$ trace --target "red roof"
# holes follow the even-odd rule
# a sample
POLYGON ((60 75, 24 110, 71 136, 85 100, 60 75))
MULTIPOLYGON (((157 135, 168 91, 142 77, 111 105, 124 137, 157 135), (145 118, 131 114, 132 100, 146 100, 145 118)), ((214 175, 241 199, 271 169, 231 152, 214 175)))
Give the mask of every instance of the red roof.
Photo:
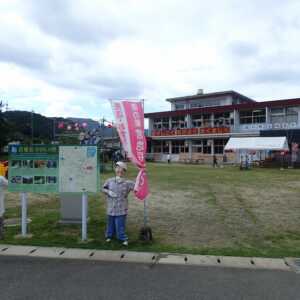
POLYGON ((170 111, 166 111, 150 113, 145 113, 145 118, 161 117, 176 116, 180 116, 188 114, 195 114, 212 113, 216 113, 229 112, 235 110, 241 111, 242 110, 255 109, 269 107, 279 107, 296 106, 300 105, 300 98, 295 98, 293 99, 287 99, 267 101, 257 102, 253 102, 231 105, 219 106, 199 108, 180 110, 170 111))

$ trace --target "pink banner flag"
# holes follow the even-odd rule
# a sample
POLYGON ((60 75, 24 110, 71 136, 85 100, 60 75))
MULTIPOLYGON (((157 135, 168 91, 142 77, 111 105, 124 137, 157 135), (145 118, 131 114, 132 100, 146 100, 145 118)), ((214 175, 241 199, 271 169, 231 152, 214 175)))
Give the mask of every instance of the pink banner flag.
POLYGON ((143 106, 141 101, 112 100, 111 102, 114 115, 115 116, 116 126, 121 142, 126 153, 131 162, 137 166, 140 170, 136 179, 135 194, 138 199, 143 200, 147 197, 149 193, 148 180, 147 175, 145 170, 146 166, 145 157, 147 148, 147 144, 144 132, 144 117, 143 106))

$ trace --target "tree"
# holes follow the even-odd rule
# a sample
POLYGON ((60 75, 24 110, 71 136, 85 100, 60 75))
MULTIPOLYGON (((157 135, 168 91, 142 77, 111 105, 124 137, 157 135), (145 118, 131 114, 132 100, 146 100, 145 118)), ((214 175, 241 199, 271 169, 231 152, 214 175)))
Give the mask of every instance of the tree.
POLYGON ((24 111, 8 111, 4 113, 4 115, 8 122, 11 128, 9 138, 11 140, 15 140, 19 141, 23 143, 31 143, 33 138, 33 143, 43 143, 47 144, 51 141, 53 133, 53 121, 48 118, 36 113, 24 111))
POLYGON ((2 109, 4 106, 2 101, 0 101, 0 153, 2 149, 7 143, 8 141, 9 130, 9 127, 7 122, 2 111, 2 109))

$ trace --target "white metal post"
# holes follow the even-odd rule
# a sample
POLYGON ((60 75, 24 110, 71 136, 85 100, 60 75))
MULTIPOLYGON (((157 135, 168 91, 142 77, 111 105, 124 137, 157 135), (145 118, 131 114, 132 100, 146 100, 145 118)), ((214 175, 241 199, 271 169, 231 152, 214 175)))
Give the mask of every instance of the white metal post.
POLYGON ((21 198, 22 216, 22 221, 21 225, 22 227, 22 237, 26 237, 27 233, 27 193, 23 192, 21 194, 21 198))
POLYGON ((87 194, 84 192, 82 195, 82 241, 88 240, 87 239, 87 194))

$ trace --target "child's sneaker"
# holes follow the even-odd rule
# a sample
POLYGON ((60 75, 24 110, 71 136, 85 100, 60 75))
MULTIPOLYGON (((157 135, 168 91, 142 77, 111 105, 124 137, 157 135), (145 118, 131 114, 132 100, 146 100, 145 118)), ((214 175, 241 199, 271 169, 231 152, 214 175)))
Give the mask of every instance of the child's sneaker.
POLYGON ((128 241, 126 240, 122 242, 123 247, 124 246, 128 246, 128 241))
POLYGON ((106 240, 107 243, 110 243, 111 241, 110 237, 109 239, 108 237, 106 240))

